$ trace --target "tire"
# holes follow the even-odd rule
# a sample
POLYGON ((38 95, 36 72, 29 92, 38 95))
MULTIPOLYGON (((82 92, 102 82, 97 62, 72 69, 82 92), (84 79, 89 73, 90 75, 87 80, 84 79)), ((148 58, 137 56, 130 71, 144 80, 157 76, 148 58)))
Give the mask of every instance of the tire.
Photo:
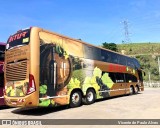
POLYGON ((71 93, 70 98, 70 106, 71 108, 78 107, 81 105, 82 101, 82 95, 80 91, 75 91, 71 93))
POLYGON ((130 95, 133 95, 134 93, 134 89, 131 85, 130 87, 130 95))
POLYGON ((135 86, 135 94, 138 94, 138 88, 139 87, 135 86))
POLYGON ((88 105, 94 103, 96 98, 95 97, 95 93, 93 89, 89 89, 89 91, 88 89, 86 95, 83 99, 84 104, 88 105))

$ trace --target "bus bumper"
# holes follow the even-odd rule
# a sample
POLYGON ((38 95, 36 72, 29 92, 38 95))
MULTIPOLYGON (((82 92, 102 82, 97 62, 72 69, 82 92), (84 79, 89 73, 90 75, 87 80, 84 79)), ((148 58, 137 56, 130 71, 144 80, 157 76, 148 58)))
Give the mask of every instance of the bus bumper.
POLYGON ((6 96, 4 97, 6 105, 13 107, 37 107, 38 105, 38 96, 36 99, 35 94, 30 94, 30 95, 23 97, 8 97, 6 96))

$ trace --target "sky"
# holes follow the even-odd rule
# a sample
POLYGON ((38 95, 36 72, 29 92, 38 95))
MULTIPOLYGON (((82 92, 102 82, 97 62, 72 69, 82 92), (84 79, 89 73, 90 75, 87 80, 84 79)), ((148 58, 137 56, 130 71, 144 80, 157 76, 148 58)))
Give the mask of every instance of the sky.
POLYGON ((77 39, 81 39, 82 41, 90 43, 96 45, 100 45, 105 42, 120 44, 124 41, 126 42, 129 41, 132 43, 149 42, 160 42, 160 0, 13 0, 0 0, 0 42, 6 42, 9 36, 21 29, 26 28, 31 26, 35 26, 67 36, 77 39), (124 21, 128 22, 124 25, 124 21), (128 34, 124 33, 128 32, 128 34))

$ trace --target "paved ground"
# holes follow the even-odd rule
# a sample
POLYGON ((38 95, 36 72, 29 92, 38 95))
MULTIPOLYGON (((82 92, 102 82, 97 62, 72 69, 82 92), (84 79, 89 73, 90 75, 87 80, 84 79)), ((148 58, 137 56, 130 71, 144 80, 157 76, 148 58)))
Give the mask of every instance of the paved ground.
MULTIPOLYGON (((95 103, 91 105, 84 105, 80 107, 76 108, 66 108, 66 106, 57 108, 46 108, 30 109, 10 108, 0 108, 0 119, 52 119, 160 119, 160 88, 145 88, 145 91, 140 93, 136 95, 129 96, 125 96, 117 97, 109 99, 98 101, 95 103)), ((97 126, 82 126, 85 127, 99 127, 97 126)), ((65 127, 63 126, 55 126, 58 127, 65 127)), ((115 126, 110 126, 111 127, 117 127, 115 126)), ((108 127, 108 126, 104 126, 104 127, 108 127)), ((118 126, 119 128, 122 126, 118 126)))

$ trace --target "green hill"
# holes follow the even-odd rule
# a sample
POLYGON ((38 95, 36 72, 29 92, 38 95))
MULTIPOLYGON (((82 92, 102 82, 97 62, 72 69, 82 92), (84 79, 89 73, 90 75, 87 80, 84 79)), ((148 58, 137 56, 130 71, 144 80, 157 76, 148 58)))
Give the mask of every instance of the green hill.
POLYGON ((119 52, 121 53, 122 51, 127 55, 135 57, 138 59, 141 65, 141 66, 145 72, 146 73, 146 77, 145 75, 144 79, 146 81, 150 80, 149 79, 149 75, 148 75, 150 72, 151 76, 151 80, 155 81, 159 81, 160 79, 159 75, 158 62, 158 57, 160 57, 160 43, 133 43, 129 44, 119 44, 117 45, 118 51, 119 52))
POLYGON ((129 44, 119 44, 117 45, 119 53, 120 52, 122 51, 120 50, 125 50, 127 55, 143 54, 147 54, 154 55, 160 54, 160 43, 133 43, 129 44))

